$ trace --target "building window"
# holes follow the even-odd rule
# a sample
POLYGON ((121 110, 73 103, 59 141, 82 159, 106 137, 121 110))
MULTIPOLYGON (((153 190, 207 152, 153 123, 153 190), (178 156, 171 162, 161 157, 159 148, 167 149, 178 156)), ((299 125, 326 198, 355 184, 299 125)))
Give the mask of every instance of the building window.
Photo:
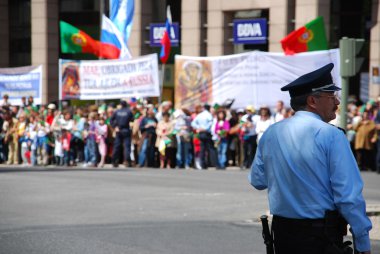
POLYGON ((8 5, 9 11, 9 63, 10 67, 15 67, 22 66, 31 65, 31 0, 11 0, 8 5))

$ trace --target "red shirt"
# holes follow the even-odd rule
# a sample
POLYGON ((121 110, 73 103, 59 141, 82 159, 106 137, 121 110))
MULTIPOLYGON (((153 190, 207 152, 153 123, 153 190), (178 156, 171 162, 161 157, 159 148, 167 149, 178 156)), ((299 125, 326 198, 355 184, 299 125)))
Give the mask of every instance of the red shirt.
POLYGON ((47 115, 46 118, 46 122, 51 126, 54 119, 54 116, 52 115, 47 115))

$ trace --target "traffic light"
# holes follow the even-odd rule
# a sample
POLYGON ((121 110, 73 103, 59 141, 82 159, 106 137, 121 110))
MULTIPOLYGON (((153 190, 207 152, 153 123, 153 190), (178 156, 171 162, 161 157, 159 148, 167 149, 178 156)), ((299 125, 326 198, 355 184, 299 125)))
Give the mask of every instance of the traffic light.
POLYGON ((340 63, 341 67, 340 69, 340 73, 342 77, 352 77, 356 75, 358 73, 361 66, 363 63, 364 59, 365 58, 360 56, 360 52, 363 47, 364 43, 364 39, 357 39, 344 37, 340 40, 339 44, 340 52, 340 63))

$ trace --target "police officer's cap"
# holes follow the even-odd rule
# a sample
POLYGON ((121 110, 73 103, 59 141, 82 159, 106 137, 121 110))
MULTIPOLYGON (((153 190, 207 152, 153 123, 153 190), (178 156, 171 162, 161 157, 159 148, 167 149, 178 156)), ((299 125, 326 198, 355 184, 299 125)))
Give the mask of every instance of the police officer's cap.
POLYGON ((342 90, 334 84, 332 78, 331 71, 335 65, 332 63, 330 63, 316 70, 301 76, 292 82, 285 86, 280 89, 283 91, 289 91, 290 96, 293 97, 309 94, 316 92, 332 92, 342 90))
POLYGON ((125 100, 121 100, 120 103, 122 107, 127 107, 128 104, 127 103, 125 100))

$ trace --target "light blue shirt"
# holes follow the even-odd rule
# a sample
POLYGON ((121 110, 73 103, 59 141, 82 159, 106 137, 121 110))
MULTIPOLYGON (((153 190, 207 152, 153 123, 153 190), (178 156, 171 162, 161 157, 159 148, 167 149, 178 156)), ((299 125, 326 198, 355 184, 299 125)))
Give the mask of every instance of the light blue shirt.
POLYGON ((213 123, 213 119, 212 115, 209 111, 205 110, 202 111, 202 112, 198 114, 192 122, 191 125, 194 129, 203 129, 211 133, 211 128, 213 123))
POLYGON ((298 111, 294 116, 274 124, 267 129, 259 143, 249 178, 250 183, 258 190, 268 189, 269 206, 272 214, 289 218, 323 218, 326 210, 338 210, 351 226, 355 236, 355 243, 358 251, 366 251, 370 250, 369 230, 373 227, 366 214, 366 205, 362 194, 363 184, 357 164, 346 137, 342 131, 335 127, 322 121, 318 115, 305 111, 298 111))

